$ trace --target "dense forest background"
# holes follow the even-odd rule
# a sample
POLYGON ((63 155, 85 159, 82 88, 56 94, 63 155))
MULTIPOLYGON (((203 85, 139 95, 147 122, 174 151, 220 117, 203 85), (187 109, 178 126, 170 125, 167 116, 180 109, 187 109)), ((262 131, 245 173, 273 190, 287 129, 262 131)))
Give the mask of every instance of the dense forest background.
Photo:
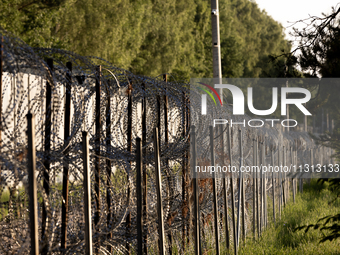
MULTIPOLYGON (((51 47, 69 50, 81 55, 101 57, 111 62, 115 66, 126 69, 134 73, 153 77, 165 73, 173 73, 187 81, 194 77, 212 77, 212 58, 211 13, 210 1, 204 0, 114 0, 0 0, 0 26, 34 47, 51 47)), ((224 78, 291 77, 338 77, 340 59, 338 47, 339 29, 337 18, 338 10, 334 10, 332 15, 314 33, 304 32, 296 33, 296 37, 302 38, 308 47, 302 47, 300 56, 292 55, 291 43, 285 39, 284 28, 264 11, 259 8, 254 0, 219 0, 222 73, 224 78)), ((318 99, 309 101, 308 107, 314 115, 321 119, 321 107, 335 119, 340 110, 334 105, 338 96, 338 86, 331 85, 321 91, 319 86, 309 88, 313 95, 318 95, 318 99)), ((258 88, 254 90, 258 109, 268 109, 272 101, 270 84, 267 88, 258 88)), ((295 118, 301 123, 303 117, 298 109, 291 107, 289 116, 295 118)), ((280 118, 280 109, 271 117, 280 118)), ((232 102, 230 94, 227 102, 232 102)), ((312 117, 307 122, 312 125, 312 117)))
MULTIPOLYGON (((212 50, 210 1, 202 0, 138 0, 123 1, 99 0, 0 0, 1 6, 0 26, 16 35, 30 45, 36 47, 50 47, 66 49, 82 55, 90 55, 105 58, 116 66, 143 75, 154 76, 164 73, 176 73, 187 79, 191 77, 212 77, 212 50)), ((276 65, 269 56, 291 51, 290 43, 284 39, 284 28, 265 12, 260 10, 254 1, 244 0, 219 0, 222 67, 223 77, 279 77, 283 70, 278 63, 283 63, 283 58, 275 59, 276 65)))

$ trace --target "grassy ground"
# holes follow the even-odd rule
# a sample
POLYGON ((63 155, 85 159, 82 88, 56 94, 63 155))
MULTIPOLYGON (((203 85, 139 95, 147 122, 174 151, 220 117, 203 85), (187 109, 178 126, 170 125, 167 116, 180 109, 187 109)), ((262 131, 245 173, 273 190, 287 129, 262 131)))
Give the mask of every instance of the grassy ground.
POLYGON ((4 217, 8 214, 8 210, 9 209, 5 208, 4 204, 1 204, 8 201, 9 199, 9 190, 4 190, 1 195, 0 200, 1 205, 0 206, 0 221, 2 221, 3 217, 4 217))
MULTIPOLYGON (((296 227, 304 225, 315 224, 319 218, 339 213, 340 209, 340 198, 333 203, 328 203, 335 198, 335 194, 329 191, 326 184, 322 185, 318 184, 316 180, 312 180, 311 184, 305 184, 303 194, 298 193, 294 204, 292 194, 290 194, 290 200, 283 211, 280 220, 278 213, 276 216, 276 225, 273 224, 272 207, 270 197, 268 197, 268 218, 269 226, 262 234, 259 240, 253 241, 253 236, 249 235, 245 244, 241 242, 240 247, 239 254, 266 254, 270 255, 275 254, 288 255, 292 254, 303 255, 311 255, 324 254, 328 255, 335 254, 340 254, 340 239, 332 242, 318 243, 325 233, 318 230, 310 230, 306 234, 304 230, 293 232, 296 227)), ((212 255, 216 254, 214 235, 214 230, 205 228, 205 237, 201 237, 203 241, 203 255, 212 255)), ((226 248, 224 233, 220 233, 220 254, 234 254, 233 248, 228 252, 226 248)), ((186 247, 185 255, 189 255, 194 254, 193 240, 191 240, 191 244, 186 247)), ((174 244, 173 250, 173 254, 182 254, 174 244)), ((156 254, 157 247, 153 247, 151 254, 156 254)), ((276 210, 278 208, 276 203, 276 210)))
MULTIPOLYGON (((10 190, 8 189, 4 189, 1 194, 0 201, 0 221, 2 221, 4 217, 6 217, 8 214, 8 210, 10 194, 10 190)), ((17 197, 19 194, 20 196, 21 203, 23 203, 22 199, 23 200, 25 192, 24 188, 20 188, 17 193, 16 191, 12 197, 12 201, 13 205, 14 215, 16 215, 16 208, 17 210, 16 203, 18 198, 17 197)))
POLYGON ((340 203, 339 199, 332 204, 328 203, 336 196, 328 190, 326 185, 319 185, 316 180, 312 180, 311 185, 305 184, 303 194, 297 194, 296 202, 290 201, 284 209, 281 220, 277 220, 276 224, 269 227, 262 235, 260 239, 254 242, 251 237, 246 241, 246 245, 242 245, 239 254, 295 254, 302 255, 309 254, 313 255, 320 254, 340 254, 340 240, 331 242, 319 243, 323 233, 318 230, 309 230, 306 234, 304 230, 295 232, 293 230, 297 227, 303 225, 315 224, 318 219, 330 215, 338 214, 340 210, 340 203))
MULTIPOLYGON (((307 234, 303 231, 292 231, 297 227, 303 225, 315 224, 319 218, 339 213, 340 209, 340 198, 333 203, 328 203, 335 198, 335 195, 327 189, 327 184, 318 184, 316 180, 312 180, 311 185, 305 183, 303 195, 298 193, 295 204, 292 200, 292 194, 289 199, 291 199, 284 209, 280 220, 277 215, 276 225, 271 224, 262 234, 259 240, 254 241, 252 236, 247 236, 246 244, 240 243, 240 247, 239 254, 296 254, 300 255, 331 254, 340 254, 340 240, 331 242, 327 241, 320 244, 319 240, 323 237, 323 233, 318 230, 310 230, 307 234)), ((212 231, 207 231, 205 239, 206 241, 203 254, 215 254, 215 245, 212 231)), ((220 239, 221 243, 221 254, 228 254, 226 250, 223 236, 221 235, 220 239)), ((9 198, 9 192, 7 191, 1 195, 0 202, 6 202, 9 198)), ((192 244, 188 247, 186 254, 193 254, 193 249, 192 244)), ((7 210, 3 208, 0 214, 0 219, 2 218, 2 214, 7 215, 7 210)), ((176 247, 174 247, 173 254, 180 254, 176 247)), ((269 222, 272 222, 272 214, 268 213, 269 222)), ((269 198, 269 212, 273 212, 269 198)), ((150 253, 155 255, 156 251, 151 252, 154 247, 150 247, 150 253)), ((232 249, 229 254, 234 254, 232 249)))

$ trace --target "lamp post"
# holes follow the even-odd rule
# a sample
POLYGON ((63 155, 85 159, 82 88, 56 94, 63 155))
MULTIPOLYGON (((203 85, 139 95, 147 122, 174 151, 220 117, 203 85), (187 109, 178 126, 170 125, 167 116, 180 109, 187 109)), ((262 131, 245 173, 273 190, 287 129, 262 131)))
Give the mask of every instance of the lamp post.
MULTIPOLYGON (((213 58, 213 73, 214 83, 222 84, 220 83, 222 83, 221 78, 222 80, 221 60, 220 39, 219 18, 218 0, 211 0, 211 6, 212 28, 212 36, 213 58)), ((219 94, 222 101, 223 103, 223 98, 222 89, 218 89, 219 94)))

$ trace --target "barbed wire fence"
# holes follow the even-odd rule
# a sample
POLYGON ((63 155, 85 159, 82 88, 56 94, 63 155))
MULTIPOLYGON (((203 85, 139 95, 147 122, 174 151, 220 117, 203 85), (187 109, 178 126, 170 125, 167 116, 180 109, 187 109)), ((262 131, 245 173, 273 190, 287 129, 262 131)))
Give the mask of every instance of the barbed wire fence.
MULTIPOLYGON (((82 131, 87 132, 89 137, 89 154, 93 247, 96 254, 137 253, 137 228, 136 153, 137 147, 136 138, 141 136, 143 155, 143 253, 157 254, 158 250, 158 211, 153 129, 157 127, 160 146, 161 172, 161 192, 164 212, 165 252, 171 254, 191 254, 195 252, 193 232, 195 228, 193 180, 190 174, 190 168, 193 164, 189 151, 191 124, 196 126, 196 137, 200 140, 200 133, 207 132, 209 125, 190 121, 201 108, 189 103, 190 85, 170 73, 153 78, 136 75, 126 70, 115 67, 104 59, 80 56, 71 52, 57 49, 32 48, 2 29, 1 60, 0 159, 1 168, 0 211, 0 233, 2 237, 0 248, 1 254, 29 254, 31 247, 29 209, 27 117, 28 112, 35 116, 36 179, 38 202, 38 230, 40 254, 66 254, 83 253, 85 248, 83 142, 82 131)), ((270 162, 272 155, 283 162, 283 148, 290 150, 288 162, 311 162, 322 155, 325 162, 330 160, 330 152, 317 146, 307 133, 295 132, 284 133, 278 128, 266 128, 256 131, 242 127, 242 143, 238 143, 240 136, 235 128, 230 132, 231 150, 225 154, 224 163, 231 163, 231 158, 239 159, 240 145, 243 149, 244 165, 260 164, 260 159, 253 158, 253 149, 264 143, 263 162, 270 162), (315 154, 310 154, 312 148, 315 154)), ((238 183, 229 176, 224 187, 223 178, 216 179, 216 189, 213 193, 213 179, 201 178, 198 183, 198 198, 200 221, 199 234, 202 238, 201 249, 207 249, 214 241, 214 233, 211 229, 214 203, 213 195, 216 191, 220 223, 218 227, 228 241, 234 242, 232 227, 236 224, 231 211, 226 216, 225 205, 230 208, 241 203, 238 183), (222 226, 222 222, 229 222, 229 234, 222 226), (224 202, 223 191, 227 193, 227 203, 224 202)), ((283 191, 281 179, 276 182, 276 194, 271 193, 274 184, 268 181, 253 185, 254 176, 244 175, 243 236, 250 233, 254 222, 262 228, 268 221, 266 195, 274 195, 282 209, 283 191), (264 218, 260 221, 253 215, 260 215, 264 218)), ((197 159, 202 164, 211 157, 197 159)), ((218 145, 219 134, 214 139, 218 145)))

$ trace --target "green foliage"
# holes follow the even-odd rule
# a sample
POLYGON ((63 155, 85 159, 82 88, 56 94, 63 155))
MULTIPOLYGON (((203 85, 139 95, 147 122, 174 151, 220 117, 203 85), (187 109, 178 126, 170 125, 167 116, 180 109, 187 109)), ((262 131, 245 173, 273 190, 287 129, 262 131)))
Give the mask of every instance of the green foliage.
MULTIPOLYGON (((336 78, 340 77, 340 49, 339 45, 340 33, 340 22, 338 17, 340 12, 340 8, 334 9, 330 15, 323 15, 322 17, 314 18, 309 21, 310 25, 301 31, 295 30, 295 36, 300 39, 300 44, 299 46, 301 53, 298 58, 298 63, 306 77, 336 78)), ((340 106, 334 102, 338 102, 338 95, 340 91, 340 85, 333 80, 329 80, 326 85, 325 83, 318 87, 317 96, 316 98, 308 103, 308 108, 314 113, 316 113, 318 109, 322 108, 328 112, 331 119, 337 119, 339 123, 340 115, 340 106)))
POLYGON ((330 178, 328 179, 319 179, 318 182, 324 184, 326 184, 329 190, 336 194, 338 199, 339 196, 340 198, 340 179, 330 178))
POLYGON ((19 37, 31 46, 50 47, 63 47, 64 42, 63 42, 55 35, 58 31, 61 14, 64 8, 64 4, 66 0, 47 0, 49 1, 41 0, 32 1, 24 0, 0 0, 0 13, 2 14, 0 17, 0 26, 5 29, 13 33, 14 35, 19 37))
POLYGON ((298 227, 304 225, 309 225, 313 222, 315 222, 315 218, 324 217, 330 214, 337 213, 340 203, 340 201, 330 204, 328 202, 336 197, 328 188, 328 184, 319 183, 313 178, 310 185, 305 183, 303 194, 297 194, 295 203, 289 202, 284 209, 280 219, 276 218, 276 224, 271 225, 268 229, 264 231, 260 239, 253 241, 253 237, 249 236, 246 244, 241 247, 239 254, 294 254, 298 255, 303 254, 338 254, 338 249, 340 240, 334 240, 331 242, 320 243, 320 241, 330 230, 324 230, 324 234, 318 230, 310 229, 307 234, 303 231, 293 231, 298 227))
MULTIPOLYGON (((340 49, 339 44, 340 34, 339 21, 338 16, 340 12, 340 8, 332 10, 334 11, 329 15, 314 19, 310 26, 313 29, 305 29, 301 31, 295 31, 301 42, 300 44, 301 54, 298 59, 298 62, 305 76, 313 77, 332 78, 338 78, 340 75, 340 60, 340 49), (319 24, 315 24, 315 20, 320 21, 319 24)), ((335 151, 334 158, 340 159, 340 106, 335 102, 338 102, 338 96, 340 92, 340 85, 338 81, 333 79, 323 79, 327 81, 318 86, 313 100, 308 103, 308 108, 314 114, 318 113, 318 110, 322 108, 324 110, 329 114, 329 118, 335 120, 335 127, 331 133, 327 132, 318 137, 314 136, 313 137, 317 142, 324 146, 333 148, 335 151)))
MULTIPOLYGON (((111 1, 107 0, 52 0, 48 1, 8 0, 0 0, 2 16, 0 20, 0 25, 7 30, 11 31, 32 46, 64 48, 83 55, 90 55, 105 58, 117 66, 143 75, 156 76, 162 73, 179 73, 183 77, 212 77, 212 51, 210 2, 201 0, 178 1, 170 0, 111 1)), ((220 18, 222 69, 224 77, 258 77, 267 76, 275 71, 269 55, 279 54, 281 50, 290 51, 290 46, 284 38, 282 26, 258 8, 255 2, 247 0, 225 0, 219 2, 220 18)))
POLYGON ((18 209, 16 205, 17 201, 21 202, 25 199, 26 195, 25 189, 24 187, 20 187, 20 188, 16 190, 12 190, 12 191, 7 187, 2 190, 0 198, 0 221, 4 220, 8 215, 9 211, 9 201, 11 200, 12 205, 13 215, 17 216, 17 211, 18 209))
POLYGON ((330 233, 324 236, 320 241, 320 243, 322 243, 328 241, 332 241, 340 237, 340 223, 339 225, 340 219, 340 213, 336 215, 323 217, 317 221, 317 224, 312 224, 305 226, 303 226, 296 228, 296 232, 297 231, 305 229, 305 233, 306 233, 311 229, 317 230, 318 229, 321 231, 326 230, 324 231, 329 231, 330 233), (330 226, 329 225, 330 223, 334 223, 330 226))
POLYGON ((286 51, 290 49, 290 44, 284 40, 284 35, 282 26, 267 15, 265 11, 261 11, 255 2, 246 0, 234 0, 230 1, 222 1, 220 4, 221 8, 225 8, 227 11, 221 14, 220 22, 221 24, 221 45, 223 73, 228 77, 262 77, 273 71, 273 64, 270 58, 270 55, 278 54, 282 51, 286 51))
MULTIPOLYGON (((337 215, 330 215, 323 217, 318 220, 316 224, 312 224, 300 226, 295 229, 294 231, 306 230, 304 232, 306 233, 312 229, 317 230, 321 232, 326 233, 320 240, 320 243, 323 243, 327 241, 332 241, 340 237, 340 214, 335 214, 337 215)), ((340 180, 338 179, 319 179, 318 182, 320 185, 327 186, 328 190, 334 193, 335 197, 328 204, 332 204, 337 201, 337 200, 340 196, 340 180)))
MULTIPOLYGON (((340 77, 340 63, 339 65, 340 49, 338 43, 340 36, 340 29, 339 27, 340 21, 334 18, 334 19, 324 25, 314 25, 317 35, 316 37, 316 33, 303 31, 298 34, 304 41, 300 43, 301 49, 301 54, 299 57, 299 63, 303 71, 308 72, 309 75, 313 77, 320 76, 325 78, 336 77, 340 77), (306 42, 310 44, 309 47, 304 47, 306 42)), ((339 13, 339 9, 337 12, 339 13)))

